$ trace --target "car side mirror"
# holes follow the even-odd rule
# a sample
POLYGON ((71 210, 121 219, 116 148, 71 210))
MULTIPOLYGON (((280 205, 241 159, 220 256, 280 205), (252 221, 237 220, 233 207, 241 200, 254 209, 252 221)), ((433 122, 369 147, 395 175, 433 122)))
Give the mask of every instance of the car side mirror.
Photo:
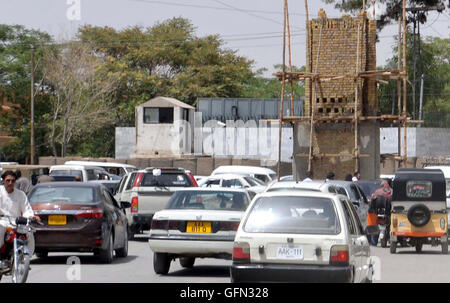
POLYGON ((370 225, 365 228, 365 234, 369 236, 376 235, 378 235, 380 232, 378 225, 370 225))
POLYGON ((127 208, 131 208, 131 204, 130 202, 126 202, 122 201, 121 203, 120 201, 121 208, 125 209, 127 208))

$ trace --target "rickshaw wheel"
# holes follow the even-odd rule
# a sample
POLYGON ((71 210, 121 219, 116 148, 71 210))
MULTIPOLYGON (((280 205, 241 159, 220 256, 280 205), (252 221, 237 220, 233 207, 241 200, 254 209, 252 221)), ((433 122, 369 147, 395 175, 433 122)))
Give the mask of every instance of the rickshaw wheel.
POLYGON ((395 254, 396 252, 397 242, 395 242, 391 241, 390 244, 390 252, 391 254, 395 254))
POLYGON ((446 242, 442 242, 441 245, 442 250, 442 254, 448 254, 448 241, 444 241, 446 242))

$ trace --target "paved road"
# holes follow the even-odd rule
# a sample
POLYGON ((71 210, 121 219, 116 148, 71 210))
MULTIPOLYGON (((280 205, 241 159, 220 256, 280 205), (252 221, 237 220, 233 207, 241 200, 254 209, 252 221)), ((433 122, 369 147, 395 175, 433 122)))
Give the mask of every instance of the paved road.
MULTIPOLYGON (((102 264, 90 254, 80 253, 81 254, 59 253, 52 254, 46 259, 38 259, 34 256, 31 263, 32 268, 28 278, 28 282, 39 283, 174 283, 229 283, 229 266, 232 261, 211 259, 197 259, 193 269, 185 269, 180 266, 178 261, 172 262, 169 274, 165 276, 156 275, 153 270, 153 255, 148 245, 147 235, 140 235, 137 241, 129 241, 129 256, 124 259, 115 259, 112 264, 102 264), (78 267, 67 263, 69 256, 77 256, 82 264, 78 267)), ((397 254, 391 255, 388 248, 372 247, 370 252, 380 260, 381 269, 378 282, 394 283, 399 282, 407 283, 414 282, 419 283, 450 282, 450 255, 442 255, 439 247, 424 246, 421 254, 416 253, 414 248, 397 248, 397 254)), ((3 277, 2 282, 10 282, 10 277, 3 277)))

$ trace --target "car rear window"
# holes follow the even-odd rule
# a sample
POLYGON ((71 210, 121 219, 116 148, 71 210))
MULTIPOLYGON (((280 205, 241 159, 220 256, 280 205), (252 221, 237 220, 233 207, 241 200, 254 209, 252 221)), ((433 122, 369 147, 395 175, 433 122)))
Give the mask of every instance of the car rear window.
POLYGON ((52 172, 48 175, 53 176, 78 176, 82 177, 82 171, 80 170, 52 170, 52 172))
POLYGON ((249 203, 247 196, 241 192, 207 191, 209 192, 201 191, 179 191, 174 193, 174 194, 169 201, 167 207, 169 209, 196 209, 219 210, 245 211, 249 203))
POLYGON ((254 204, 243 227, 246 232, 253 233, 281 233, 304 234, 340 234, 340 228, 339 222, 333 202, 327 198, 284 196, 279 196, 275 197, 260 197, 254 204))
POLYGON ((37 187, 30 193, 29 200, 31 204, 49 203, 68 204, 88 204, 98 202, 95 198, 94 188, 90 187, 50 187, 44 186, 46 187, 37 187))
POLYGON ((182 173, 166 173, 162 172, 162 174, 158 176, 155 176, 151 173, 145 173, 142 182, 140 186, 153 186, 174 187, 192 187, 193 185, 191 180, 186 174, 182 173))
POLYGON ((432 182, 428 181, 408 181, 406 184, 406 193, 407 197, 412 198, 430 198, 432 195, 432 182))

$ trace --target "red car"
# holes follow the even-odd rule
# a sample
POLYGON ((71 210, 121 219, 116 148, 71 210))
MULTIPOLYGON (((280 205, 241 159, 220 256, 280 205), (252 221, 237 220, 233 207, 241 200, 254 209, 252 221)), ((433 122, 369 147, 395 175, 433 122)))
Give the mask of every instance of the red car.
POLYGON ((114 257, 114 251, 116 257, 126 257, 128 253, 127 221, 124 209, 131 206, 125 202, 119 206, 107 188, 98 183, 84 182, 50 182, 38 184, 30 193, 28 197, 35 214, 39 216, 44 225, 35 225, 35 252, 38 257, 47 257, 49 252, 92 252, 100 258, 104 263, 111 263, 114 257))

